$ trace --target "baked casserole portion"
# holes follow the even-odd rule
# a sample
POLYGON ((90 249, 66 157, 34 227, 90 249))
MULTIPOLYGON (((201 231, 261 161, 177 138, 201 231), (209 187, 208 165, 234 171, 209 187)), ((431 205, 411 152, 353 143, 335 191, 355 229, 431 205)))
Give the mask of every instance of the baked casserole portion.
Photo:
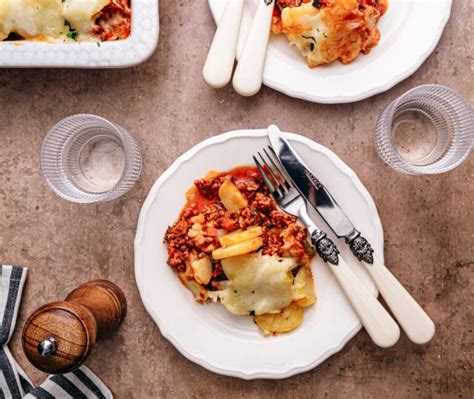
POLYGON ((198 302, 218 301, 230 312, 237 315, 251 315, 262 332, 266 335, 291 331, 303 321, 303 308, 314 304, 316 300, 313 277, 310 266, 314 251, 307 241, 307 230, 297 222, 296 218, 281 211, 266 188, 258 170, 253 167, 240 167, 227 172, 210 172, 205 178, 196 180, 186 195, 187 202, 178 219, 167 231, 165 237, 168 253, 168 263, 177 274, 182 283, 191 291, 198 302))
POLYGON ((130 35, 131 25, 131 17, 130 0, 0 0, 0 41, 7 40, 20 40, 58 42, 91 41, 104 41, 125 39, 130 35))
POLYGON ((367 54, 377 45, 380 39, 380 32, 377 25, 380 18, 387 10, 388 0, 277 0, 272 23, 272 32, 277 35, 284 33, 292 45, 296 46, 300 52, 307 60, 308 65, 312 68, 338 60, 345 64, 349 63, 358 57, 360 53, 367 54))

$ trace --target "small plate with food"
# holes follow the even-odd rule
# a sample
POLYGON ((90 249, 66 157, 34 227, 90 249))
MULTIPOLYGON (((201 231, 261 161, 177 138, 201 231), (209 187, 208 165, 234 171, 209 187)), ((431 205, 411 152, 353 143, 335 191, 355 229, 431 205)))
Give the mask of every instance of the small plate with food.
MULTIPOLYGON (((263 83, 290 96, 320 103, 345 103, 358 101, 388 90, 414 73, 435 49, 450 15, 452 0, 276 0, 272 24, 272 32, 263 75, 263 83)), ((258 2, 263 0, 245 0, 237 54, 242 51, 258 2)), ((214 19, 219 21, 224 12, 227 1, 220 0, 208 0, 214 19)))
MULTIPOLYGON (((253 164, 252 153, 269 145, 266 130, 242 130, 227 133, 205 140, 177 159, 154 184, 140 212, 135 242, 135 276, 143 303, 163 335, 188 359, 214 372, 247 379, 260 378, 283 378, 311 369, 342 348, 361 328, 359 320, 331 272, 309 244, 306 230, 298 220, 280 210, 266 188, 261 175, 253 164)), ((358 226, 363 226, 363 233, 372 243, 378 253, 383 254, 383 230, 373 200, 353 171, 328 149, 302 136, 287 133, 288 138, 310 167, 334 195, 342 208, 358 226)), ((346 245, 340 245, 340 251, 354 271, 375 294, 375 286, 359 262, 346 252, 346 245)), ((316 214, 310 214, 321 227, 325 225, 316 214)), ((338 239, 326 229, 333 240, 338 239)))
POLYGON ((152 55, 157 45, 159 32, 158 7, 158 0, 0 0, 0 67, 64 67, 87 68, 111 68, 132 66, 142 62, 152 55))

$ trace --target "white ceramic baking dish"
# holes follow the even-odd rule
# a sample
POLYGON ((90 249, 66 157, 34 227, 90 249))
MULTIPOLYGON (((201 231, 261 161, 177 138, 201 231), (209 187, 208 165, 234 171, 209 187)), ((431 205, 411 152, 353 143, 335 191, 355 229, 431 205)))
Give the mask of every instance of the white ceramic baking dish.
POLYGON ((154 53, 158 42, 159 32, 158 0, 132 0, 131 4, 132 12, 132 28, 130 37, 125 40, 98 43, 94 42, 70 43, 55 43, 22 41, 18 42, 0 42, 0 67, 56 67, 79 68, 120 68, 133 66, 145 61, 154 53))

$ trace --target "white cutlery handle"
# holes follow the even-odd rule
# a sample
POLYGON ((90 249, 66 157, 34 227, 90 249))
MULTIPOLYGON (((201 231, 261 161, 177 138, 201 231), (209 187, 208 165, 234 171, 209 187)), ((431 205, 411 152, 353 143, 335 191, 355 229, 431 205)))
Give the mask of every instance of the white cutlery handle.
POLYGON ((220 88, 228 84, 231 79, 235 59, 244 2, 244 0, 229 0, 227 4, 222 18, 219 23, 209 51, 207 57, 203 70, 203 78, 211 87, 220 88))
POLYGON ((270 33, 274 4, 275 0, 258 0, 259 2, 244 48, 237 65, 233 80, 234 89, 242 96, 253 96, 260 90, 262 83, 262 78, 266 55, 270 33))
POLYGON ((332 270, 353 307, 361 320, 362 324, 372 339, 378 346, 386 348, 392 346, 398 341, 400 334, 400 329, 396 323, 387 311, 377 299, 354 273, 346 263, 343 258, 339 256, 339 265, 334 265, 328 262, 326 263, 332 270))
POLYGON ((433 322, 427 314, 396 278, 378 258, 374 256, 374 264, 368 264, 363 262, 376 284, 382 296, 405 332, 411 341, 418 344, 423 344, 429 342, 435 334, 435 326, 433 322))

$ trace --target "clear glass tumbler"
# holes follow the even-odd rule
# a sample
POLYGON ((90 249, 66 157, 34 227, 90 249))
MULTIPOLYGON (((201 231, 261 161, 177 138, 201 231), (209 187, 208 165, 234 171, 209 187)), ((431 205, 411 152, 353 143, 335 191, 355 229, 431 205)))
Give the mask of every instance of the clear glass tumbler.
POLYGON ((50 130, 44 139, 41 150, 41 172, 50 188, 60 196, 70 201, 80 203, 91 203, 115 199, 130 190, 141 173, 142 160, 140 151, 135 141, 130 134, 121 127, 98 116, 86 114, 79 114, 63 119, 50 130))
POLYGON ((474 138, 474 112, 468 101, 457 92, 447 87, 438 85, 421 85, 407 92, 391 103, 383 112, 378 121, 375 134, 375 144, 377 152, 383 161, 396 170, 402 172, 413 175, 422 174, 435 174, 449 171, 457 167, 470 155, 474 138))

